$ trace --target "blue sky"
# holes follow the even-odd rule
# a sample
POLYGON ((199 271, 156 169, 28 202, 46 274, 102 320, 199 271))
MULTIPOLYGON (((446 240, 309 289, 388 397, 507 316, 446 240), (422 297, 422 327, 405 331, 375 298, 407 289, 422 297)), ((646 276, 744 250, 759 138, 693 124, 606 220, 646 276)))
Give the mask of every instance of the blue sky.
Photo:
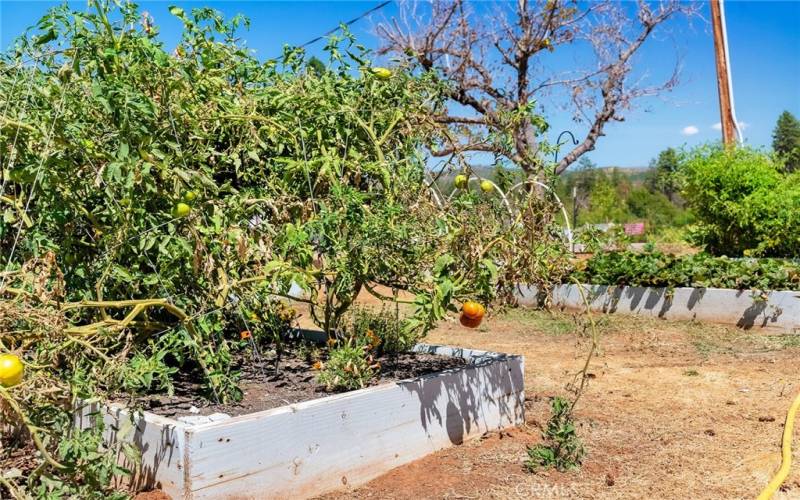
MULTIPOLYGON (((719 139, 720 132, 713 127, 719 122, 711 29, 702 19, 694 19, 690 24, 683 20, 670 24, 660 38, 651 40, 639 57, 636 71, 657 79, 669 73, 678 60, 682 68, 681 84, 673 92, 640 102, 636 109, 628 112, 624 122, 611 124, 589 157, 599 165, 644 166, 664 148, 695 144, 719 139)), ((729 1, 725 2, 736 110, 739 120, 744 123, 744 135, 749 144, 768 147, 776 118, 785 109, 800 116, 800 1, 729 1)), ((341 22, 355 17, 380 2, 293 2, 237 1, 191 2, 174 0, 169 2, 139 1, 141 8, 151 13, 162 30, 162 38, 169 44, 174 44, 178 37, 179 23, 166 12, 169 5, 174 4, 187 8, 205 5, 213 7, 230 16, 241 12, 252 20, 251 30, 242 36, 260 59, 279 55, 284 44, 298 45, 314 38, 341 22)), ((8 47, 12 40, 57 2, 0 0, 0 47, 8 47)), ((371 33, 372 23, 396 13, 396 5, 390 4, 375 15, 354 25, 353 31, 365 46, 374 47, 377 43, 371 33)), ((578 135, 586 128, 571 121, 569 114, 551 108, 546 115, 552 126, 552 141, 561 130, 570 129, 578 135)), ((564 50, 559 66, 569 64, 569 53, 564 50)), ((309 49, 311 53, 319 52, 324 44, 318 43, 309 49)), ((708 4, 703 6, 703 17, 709 18, 708 4)), ((76 9, 85 6, 85 2, 71 2, 76 9)))

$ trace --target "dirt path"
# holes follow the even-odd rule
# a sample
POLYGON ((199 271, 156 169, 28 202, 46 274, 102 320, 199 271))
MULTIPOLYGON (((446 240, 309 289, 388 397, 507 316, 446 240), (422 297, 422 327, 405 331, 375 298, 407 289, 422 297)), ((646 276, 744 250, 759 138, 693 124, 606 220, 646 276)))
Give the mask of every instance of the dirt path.
MULTIPOLYGON (((426 499, 431 498, 646 498, 703 499, 754 498, 779 465, 779 449, 784 417, 794 395, 800 388, 800 341, 797 337, 754 334, 719 327, 619 317, 603 317, 602 354, 591 364, 592 381, 576 412, 579 433, 589 452, 581 469, 564 473, 549 471, 531 475, 522 469, 526 446, 540 441, 540 430, 549 417, 549 397, 566 394, 564 386, 581 363, 586 344, 577 340, 570 317, 530 311, 514 311, 502 317, 489 319, 479 330, 468 330, 451 321, 432 333, 427 341, 526 355, 527 425, 507 433, 495 434, 440 452, 390 472, 360 488, 324 498, 426 499)), ((800 467, 795 467, 778 498, 800 498, 800 467)))

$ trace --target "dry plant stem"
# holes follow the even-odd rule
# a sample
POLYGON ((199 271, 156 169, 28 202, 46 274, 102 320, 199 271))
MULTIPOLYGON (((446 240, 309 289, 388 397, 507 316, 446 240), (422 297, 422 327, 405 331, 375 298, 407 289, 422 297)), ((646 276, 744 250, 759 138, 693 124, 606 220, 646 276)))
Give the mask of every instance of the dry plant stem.
POLYGON ((576 284, 586 309, 586 313, 590 323, 591 333, 591 345, 588 353, 582 368, 576 373, 575 378, 580 377, 580 383, 575 390, 576 395, 570 407, 570 414, 576 406, 584 390, 588 377, 589 365, 599 345, 599 336, 596 325, 583 288, 583 285, 573 278, 573 282, 576 284))
POLYGON ((15 295, 16 296, 27 296, 32 297, 33 295, 31 293, 21 289, 10 287, 5 287, 0 291, 15 295))
POLYGON ((41 454, 46 463, 58 469, 64 469, 65 467, 53 458, 47 450, 39 437, 37 428, 32 425, 25 414, 19 406, 16 401, 4 387, 0 386, 0 398, 4 399, 10 408, 18 415, 30 434, 35 445, 41 454))
POLYGON ((365 283, 364 286, 367 291, 373 296, 379 300, 384 301, 393 302, 399 305, 400 303, 407 304, 414 304, 414 301, 405 300, 397 298, 397 289, 393 287, 393 292, 394 296, 392 297, 387 296, 380 293, 375 290, 369 285, 365 283))
POLYGON ((13 498, 23 498, 20 492, 16 489, 12 483, 8 481, 0 474, 0 485, 4 486, 11 494, 13 498))
POLYGON ((92 345, 92 344, 74 336, 70 336, 70 338, 65 342, 64 346, 65 346, 71 343, 76 343, 90 350, 96 354, 106 362, 110 362, 112 360, 101 351, 92 345))
POLYGON ((480 256, 484 256, 493 246, 503 240, 507 235, 511 233, 512 229, 522 221, 523 212, 519 211, 514 221, 505 232, 488 243, 480 252, 480 256))
MULTIPOLYGON (((227 296, 229 290, 242 285, 270 280, 269 276, 264 275, 262 276, 257 276, 238 280, 226 286, 217 301, 218 305, 220 304, 220 299, 222 299, 222 304, 227 296)), ((311 304, 315 304, 312 300, 292 296, 275 292, 269 292, 270 295, 286 298, 294 301, 311 304)))
MULTIPOLYGON (((86 335, 95 333, 104 328, 110 328, 121 330, 128 327, 140 313, 152 307, 161 307, 176 317, 185 327, 191 337, 198 347, 202 345, 202 340, 189 319, 188 315, 181 309, 171 304, 165 299, 143 299, 141 300, 104 301, 84 301, 66 304, 61 308, 62 312, 74 309, 85 308, 117 308, 134 307, 123 320, 108 319, 88 325, 66 329, 64 333, 86 335)), ((198 362, 209 380, 216 399, 218 400, 217 388, 213 382, 210 371, 202 356, 198 356, 198 362)))

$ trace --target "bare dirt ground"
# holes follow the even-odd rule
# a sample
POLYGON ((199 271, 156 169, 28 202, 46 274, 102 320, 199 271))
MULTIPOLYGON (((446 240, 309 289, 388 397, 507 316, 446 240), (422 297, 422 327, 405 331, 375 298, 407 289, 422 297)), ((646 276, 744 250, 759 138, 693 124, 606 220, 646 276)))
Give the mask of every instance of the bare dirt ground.
MULTIPOLYGON (((780 442, 785 413, 800 387, 800 337, 755 333, 715 326, 615 316, 599 316, 602 331, 601 352, 591 363, 592 380, 576 411, 576 421, 588 453, 580 469, 562 473, 553 470, 531 474, 522 468, 527 446, 541 442, 540 432, 550 416, 549 397, 568 394, 564 387, 582 363, 589 342, 578 337, 570 315, 514 309, 505 315, 490 318, 477 330, 468 329, 451 320, 430 334, 427 341, 525 355, 526 426, 503 433, 494 433, 432 455, 388 473, 359 488, 324 497, 328 499, 359 498, 400 499, 559 498, 714 499, 755 498, 780 463, 780 442)), ((796 467, 775 499, 800 498, 800 467, 796 467)), ((795 460, 800 459, 799 446, 795 441, 795 460)))

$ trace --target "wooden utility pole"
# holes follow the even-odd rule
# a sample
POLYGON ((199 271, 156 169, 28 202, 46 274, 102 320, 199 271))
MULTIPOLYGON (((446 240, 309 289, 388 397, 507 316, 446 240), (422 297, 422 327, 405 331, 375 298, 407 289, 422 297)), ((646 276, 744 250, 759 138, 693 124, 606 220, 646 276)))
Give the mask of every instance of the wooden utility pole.
POLYGON ((726 49, 726 34, 723 28, 721 7, 720 3, 724 0, 710 0, 713 34, 715 51, 716 71, 719 98, 721 123, 723 142, 726 146, 730 146, 734 144, 736 140, 735 124, 733 114, 731 102, 731 91, 728 78, 729 70, 726 49))
POLYGON ((577 186, 573 186, 572 193, 573 202, 572 221, 572 227, 577 228, 578 205, 577 186))

